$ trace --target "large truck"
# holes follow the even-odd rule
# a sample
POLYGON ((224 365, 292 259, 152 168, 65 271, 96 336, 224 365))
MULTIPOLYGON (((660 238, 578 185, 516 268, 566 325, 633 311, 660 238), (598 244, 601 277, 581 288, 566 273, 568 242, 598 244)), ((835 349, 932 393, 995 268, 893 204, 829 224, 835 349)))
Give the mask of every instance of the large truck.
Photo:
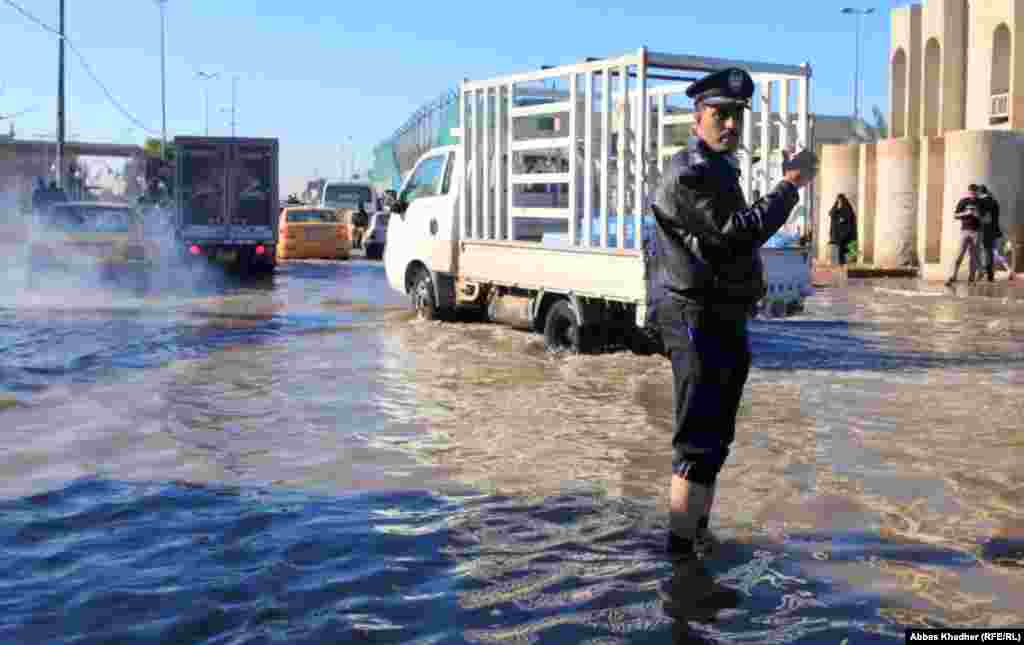
MULTIPOLYGON (((782 127, 768 121, 755 146, 753 118, 745 118, 741 149, 736 157, 745 194, 769 192, 769 172, 760 172, 760 186, 754 187, 752 167, 778 150, 809 146, 808 93, 811 68, 654 53, 642 48, 630 54, 480 81, 462 82, 459 143, 424 152, 398 192, 389 195, 390 221, 384 261, 389 285, 408 296, 421 318, 440 318, 471 308, 492 321, 543 333, 549 349, 585 352, 616 344, 649 354, 650 336, 641 332, 646 324, 646 289, 643 244, 652 234, 653 218, 646 200, 670 160, 688 140, 694 117, 684 93, 697 75, 733 65, 751 73, 764 105, 770 106, 774 84, 779 84, 782 127), (798 89, 795 125, 789 114, 791 82, 798 89)), ((809 248, 762 248, 768 291, 760 306, 766 315, 786 315, 800 310, 810 290, 809 248)), ((807 205, 807 189, 801 189, 801 203, 807 205)))
POLYGON ((276 250, 280 209, 279 199, 278 140, 271 138, 251 138, 178 136, 174 140, 176 158, 175 193, 175 240, 180 252, 193 259, 206 259, 224 262, 244 273, 272 272, 276 264, 276 250))

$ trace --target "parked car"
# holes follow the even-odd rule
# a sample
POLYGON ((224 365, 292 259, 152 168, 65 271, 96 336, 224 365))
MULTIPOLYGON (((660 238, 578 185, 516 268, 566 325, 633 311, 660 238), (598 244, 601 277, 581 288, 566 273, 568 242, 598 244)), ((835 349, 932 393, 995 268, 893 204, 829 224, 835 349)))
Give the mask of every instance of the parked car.
POLYGON ((279 221, 279 243, 277 247, 277 257, 282 260, 291 259, 349 259, 352 249, 350 220, 348 215, 335 209, 302 206, 283 208, 279 221))
POLYGON ((367 234, 364 240, 365 255, 369 259, 382 259, 387 241, 387 228, 389 223, 390 213, 384 212, 378 212, 371 217, 367 230, 367 234))

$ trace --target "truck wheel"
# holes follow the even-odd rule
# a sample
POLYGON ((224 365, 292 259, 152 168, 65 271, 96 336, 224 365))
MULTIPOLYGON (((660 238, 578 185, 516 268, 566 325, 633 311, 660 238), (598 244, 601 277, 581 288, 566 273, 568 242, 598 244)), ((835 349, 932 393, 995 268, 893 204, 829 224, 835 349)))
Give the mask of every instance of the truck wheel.
POLYGON ((581 329, 577 322, 576 317, 568 301, 560 300, 550 307, 546 316, 544 329, 545 347, 550 351, 567 351, 573 353, 581 353, 581 329))
POLYGON ((429 275, 426 271, 421 270, 413 282, 412 288, 410 294, 413 309, 419 318, 426 320, 435 320, 439 318, 439 313, 436 301, 432 282, 429 275))

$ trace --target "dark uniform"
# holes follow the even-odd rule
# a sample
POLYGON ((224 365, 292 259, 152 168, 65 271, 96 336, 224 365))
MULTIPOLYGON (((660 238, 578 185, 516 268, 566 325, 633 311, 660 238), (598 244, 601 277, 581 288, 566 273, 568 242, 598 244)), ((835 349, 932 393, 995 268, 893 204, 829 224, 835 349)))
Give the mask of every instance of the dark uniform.
MULTIPOLYGON (((648 318, 658 331, 673 367, 674 398, 673 473, 697 484, 712 486, 728 456, 735 432, 735 420, 751 362, 746 323, 758 300, 767 292, 759 248, 785 223, 799 198, 797 186, 785 180, 748 208, 739 183, 739 172, 731 155, 714 151, 697 137, 691 139, 687 149, 674 156, 652 200, 656 223, 654 235, 645 248, 648 318)), ((710 75, 689 87, 688 96, 704 99, 708 103, 749 101, 754 89, 751 77, 742 70, 728 69, 710 75)))
POLYGON ((982 212, 982 220, 979 249, 981 253, 980 266, 984 271, 989 282, 994 281, 994 252, 997 241, 1002 235, 999 219, 1000 212, 998 202, 991 194, 986 186, 982 186, 979 192, 979 205, 982 212))

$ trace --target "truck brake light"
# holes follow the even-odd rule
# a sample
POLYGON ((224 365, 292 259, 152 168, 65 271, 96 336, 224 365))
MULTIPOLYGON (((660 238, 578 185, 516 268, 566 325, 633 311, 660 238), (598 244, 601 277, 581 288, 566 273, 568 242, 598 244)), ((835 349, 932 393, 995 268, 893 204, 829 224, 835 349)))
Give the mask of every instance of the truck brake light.
POLYGON ((255 253, 258 255, 264 255, 266 251, 266 249, 264 245, 257 245, 255 248, 255 253))
POLYGON ((189 247, 189 250, 190 254, 195 255, 200 255, 201 253, 201 248, 197 245, 194 244, 189 247))

